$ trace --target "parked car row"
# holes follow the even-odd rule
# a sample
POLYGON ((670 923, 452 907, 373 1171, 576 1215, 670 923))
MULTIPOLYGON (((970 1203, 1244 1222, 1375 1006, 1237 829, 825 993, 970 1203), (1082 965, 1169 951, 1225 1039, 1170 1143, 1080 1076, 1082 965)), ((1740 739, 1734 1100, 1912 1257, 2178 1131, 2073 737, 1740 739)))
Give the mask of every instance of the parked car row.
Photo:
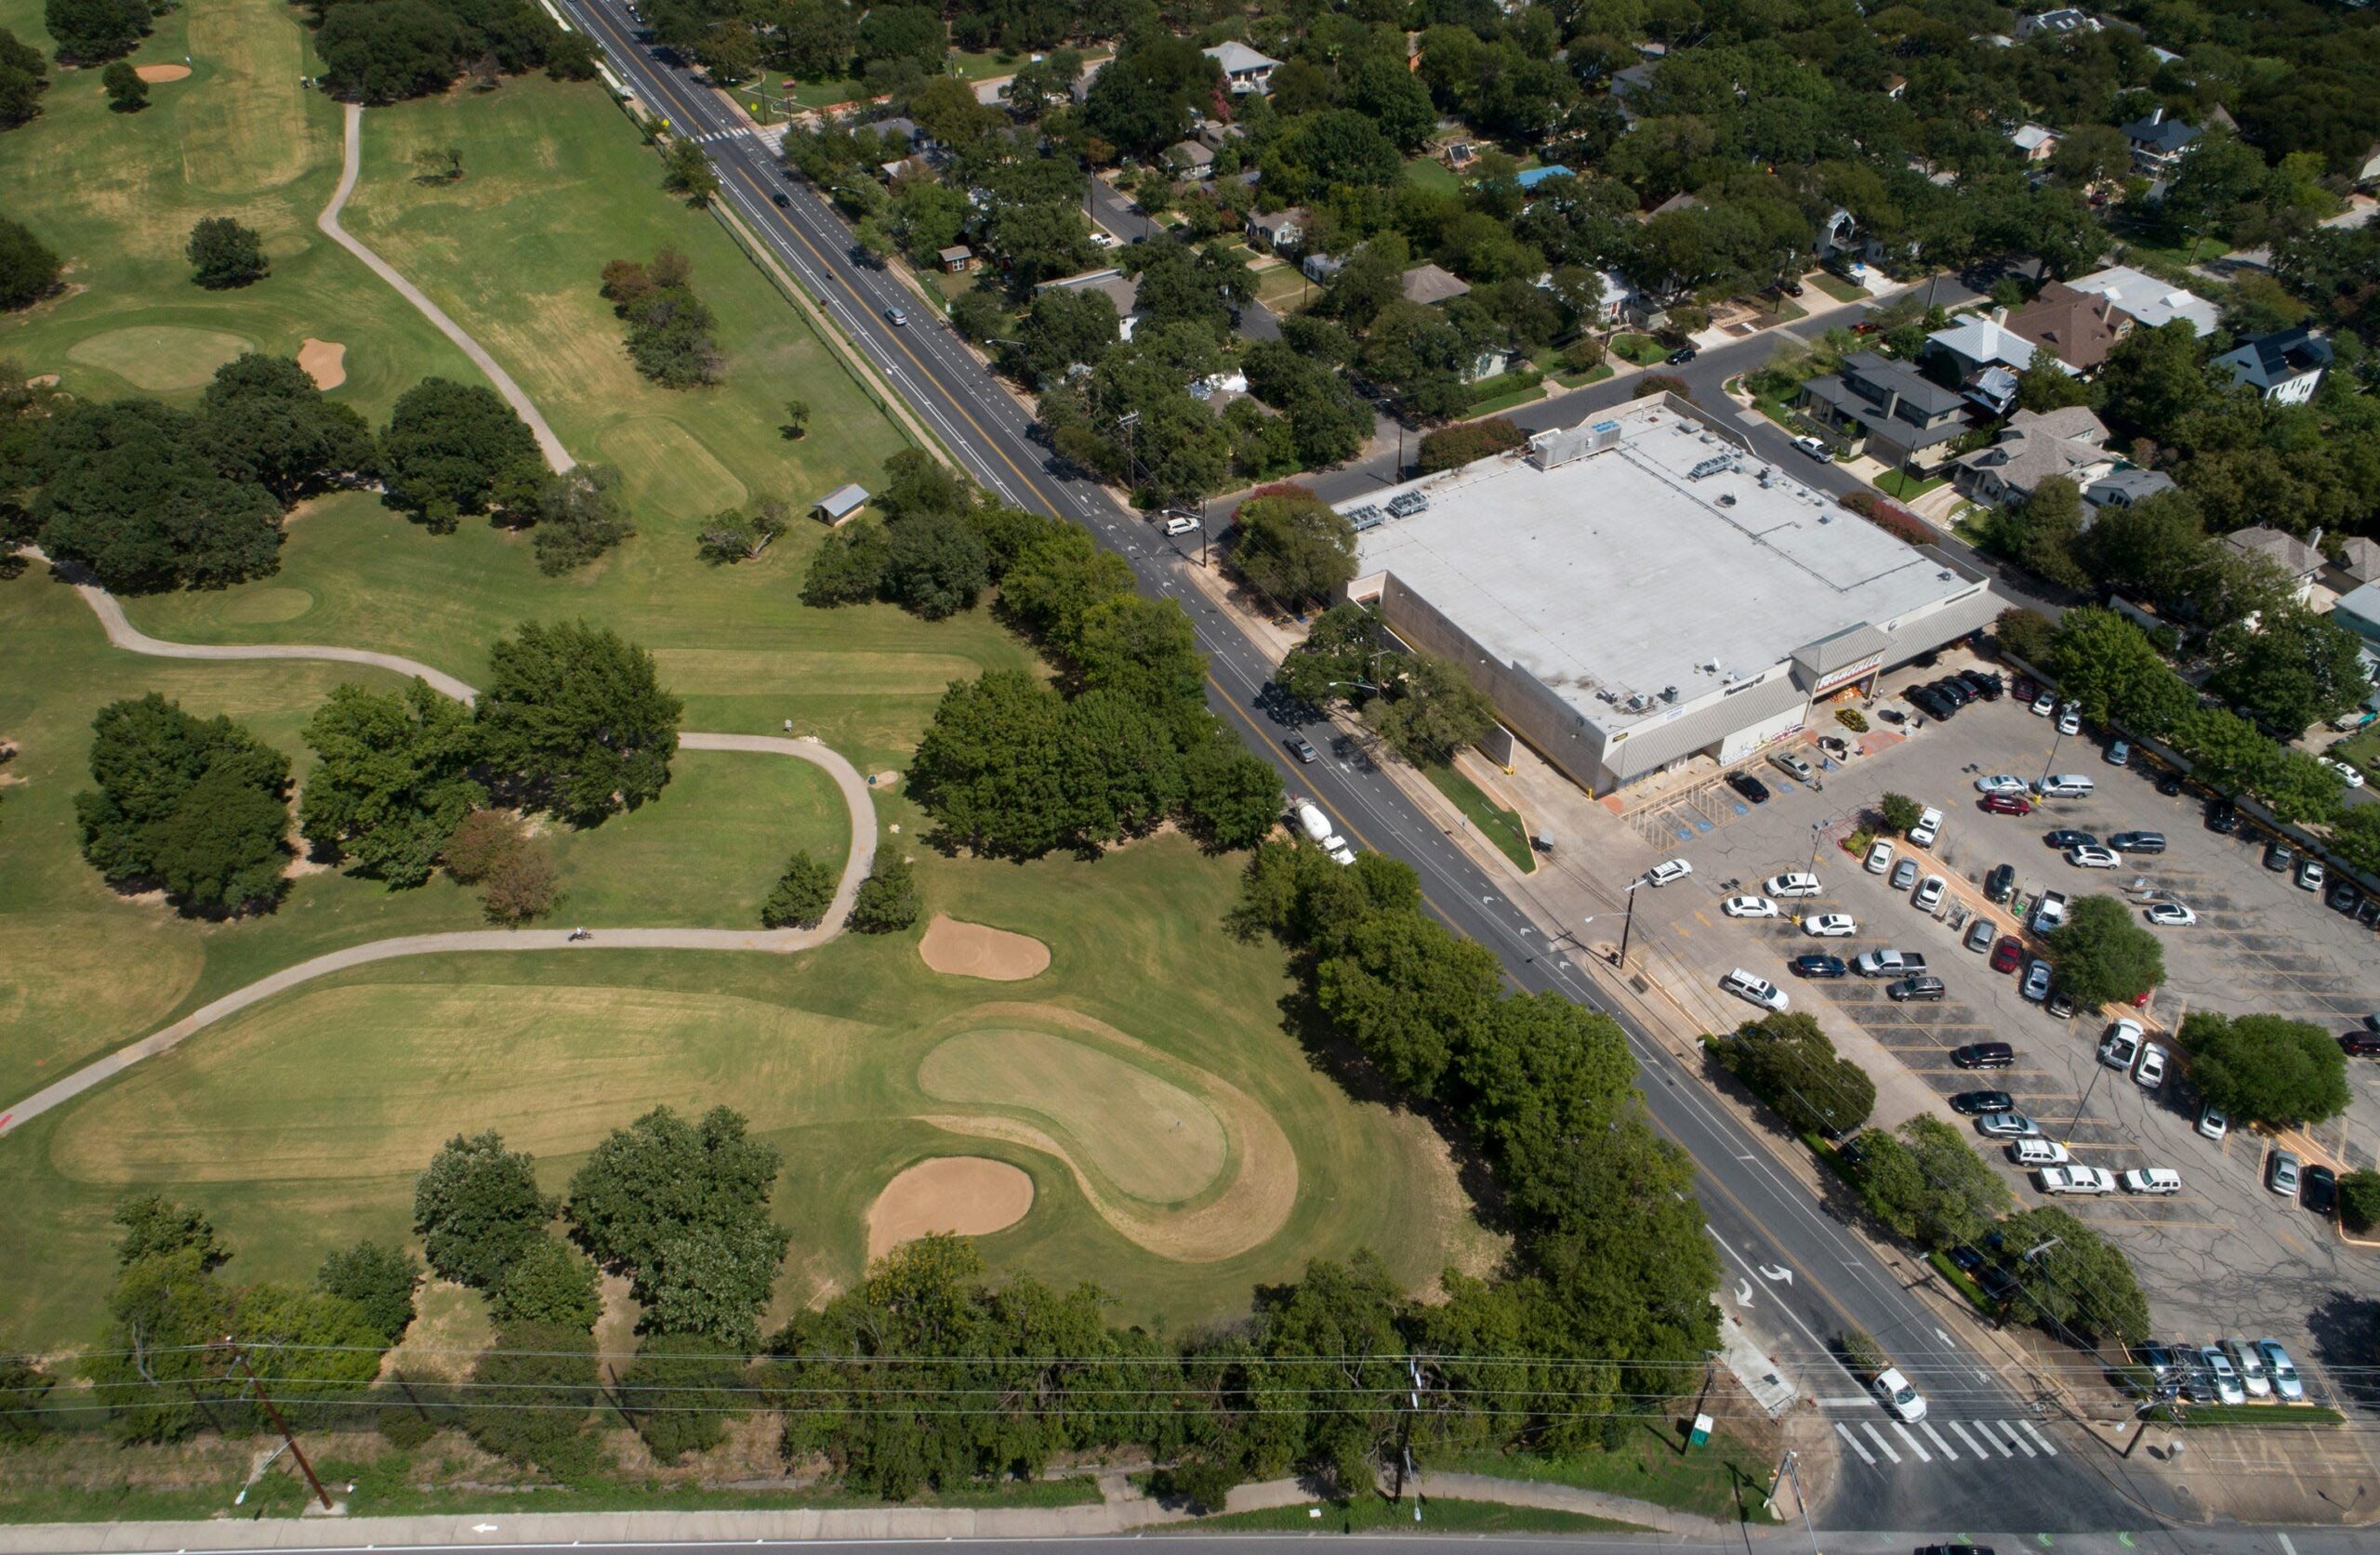
POLYGON ((2306 1401, 2303 1379, 2285 1348, 2276 1340, 2229 1338, 2215 1344, 2194 1347, 2150 1341, 2133 1351, 2135 1362, 2149 1375, 2151 1390, 2160 1398, 2182 1397, 2190 1402, 2239 1404, 2253 1401, 2294 1403, 2306 1401))

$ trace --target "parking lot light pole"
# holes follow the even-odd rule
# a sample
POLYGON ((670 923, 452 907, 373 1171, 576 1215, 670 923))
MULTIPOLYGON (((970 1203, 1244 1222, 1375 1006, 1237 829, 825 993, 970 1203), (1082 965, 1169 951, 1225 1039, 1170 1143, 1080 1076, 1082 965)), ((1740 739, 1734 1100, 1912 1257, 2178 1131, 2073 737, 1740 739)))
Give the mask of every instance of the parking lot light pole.
POLYGON ((1810 858, 1809 872, 1815 876, 1820 844, 1821 835, 1825 828, 1833 824, 1837 817, 1826 816, 1811 823, 1812 845, 1810 858))

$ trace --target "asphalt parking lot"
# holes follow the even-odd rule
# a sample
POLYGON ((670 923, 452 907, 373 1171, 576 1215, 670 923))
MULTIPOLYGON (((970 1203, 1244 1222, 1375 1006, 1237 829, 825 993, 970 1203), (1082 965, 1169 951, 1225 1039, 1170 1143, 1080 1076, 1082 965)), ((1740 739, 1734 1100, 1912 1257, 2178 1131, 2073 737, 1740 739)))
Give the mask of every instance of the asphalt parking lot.
MULTIPOLYGON (((2046 889, 2116 895, 2138 907, 2158 891, 2182 900, 2200 916, 2197 925, 2160 929, 2169 978, 2144 1013, 2155 1038, 2192 1009, 2281 1013, 2337 1034, 2380 1008, 2380 937, 2260 863, 2264 838, 2209 832, 2200 797, 2159 795, 2153 770, 2110 767, 2091 733, 2065 738, 2012 697, 1969 705, 1947 725, 1929 718, 1905 741, 1825 773, 1823 791, 1799 785, 1764 762, 1753 768, 1776 796, 1672 847, 1696 867, 1692 881, 1641 897, 1635 931, 1656 936, 1674 958, 1713 978, 1737 964, 1775 981, 1830 1022, 1851 1019, 1939 1098, 1973 1088, 2002 1088, 2082 1163, 2121 1171, 2152 1165, 2178 1169, 2184 1187, 2175 1197, 2062 1198, 2062 1206, 2109 1232, 2135 1260, 2162 1335, 2200 1343, 2225 1336, 2276 1337, 2319 1367, 2325 1304, 2380 1288, 2380 1255, 2342 1243, 2331 1224, 2263 1188, 2263 1155, 2273 1141, 2241 1128, 2218 1144, 2196 1134, 2197 1105, 2177 1055, 2165 1084, 2150 1092, 2096 1059, 2106 1019, 2089 1012, 2061 1021, 2017 995, 2018 973, 1994 973, 1947 922, 1928 917, 1837 844, 1886 789, 1943 810, 1944 830, 1921 872, 1946 876, 1950 899, 2012 932, 2013 914, 1986 903, 1981 882, 1996 863, 2014 864, 2020 899, 2046 889), (1787 970, 1792 957, 1816 948, 1844 956, 1888 946, 1923 952, 1948 989, 1941 1004, 1892 1004, 1881 979, 1805 983, 1787 970), (1790 921, 1726 920, 1717 900, 1781 871, 1808 868, 1815 849, 1824 896, 1779 904, 1789 911, 1850 913, 1860 928, 1850 939, 1811 940, 1790 921), (2015 818, 1984 812, 1973 783, 1978 771, 2038 779, 2046 770, 2091 775, 2097 792, 2015 818), (2169 850, 2106 871, 2073 868, 2043 837, 2060 826, 2098 835, 2135 829, 2162 831, 2169 850), (1950 1066, 1952 1048, 1990 1039, 2015 1046, 2015 1068, 1975 1075, 1950 1066)), ((2281 1141, 2302 1157, 2344 1170, 2380 1163, 2380 1060, 2349 1060, 2355 1100, 2347 1115, 2281 1141)), ((2001 1162, 2021 1204, 2045 1200, 1996 1144, 1977 1139, 1987 1158, 2001 1162)), ((1888 677, 1887 693, 1955 666, 1888 677)))

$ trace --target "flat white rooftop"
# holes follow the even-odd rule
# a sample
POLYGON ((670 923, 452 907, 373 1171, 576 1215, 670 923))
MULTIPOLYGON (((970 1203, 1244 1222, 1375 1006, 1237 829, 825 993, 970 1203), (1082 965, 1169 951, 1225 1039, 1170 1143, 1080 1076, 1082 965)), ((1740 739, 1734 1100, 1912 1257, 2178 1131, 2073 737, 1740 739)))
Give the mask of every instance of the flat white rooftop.
POLYGON ((1427 508, 1360 532, 1358 577, 1390 572, 1492 654, 1519 665, 1599 726, 1617 730, 1638 721, 1623 706, 1635 694, 1650 699, 1643 718, 1665 711, 1664 688, 1689 702, 1735 678, 1750 680, 1817 640, 1865 623, 1889 632, 1905 616, 1974 586, 1973 582, 1840 507, 1836 501, 1657 401, 1617 411, 1619 445, 1544 470, 1518 456, 1497 457, 1372 495, 1363 504, 1380 509, 1408 490, 1427 495, 1427 508), (1732 456, 1741 467, 1690 479, 1696 467, 1732 456))

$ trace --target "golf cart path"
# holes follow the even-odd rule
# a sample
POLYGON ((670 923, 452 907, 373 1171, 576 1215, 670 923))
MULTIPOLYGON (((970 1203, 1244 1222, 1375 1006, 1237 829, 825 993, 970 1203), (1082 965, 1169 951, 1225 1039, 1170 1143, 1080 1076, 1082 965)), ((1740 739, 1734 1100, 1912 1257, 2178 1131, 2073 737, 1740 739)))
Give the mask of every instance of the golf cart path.
POLYGON ((362 106, 351 102, 344 104, 343 170, 330 201, 316 218, 319 230, 364 263, 457 347, 480 369, 532 430, 547 464, 557 473, 569 470, 575 463, 534 402, 502 366, 447 314, 383 258, 343 229, 339 218, 360 175, 362 106))
MULTIPOLYGON (((468 952, 593 951, 607 949, 671 949, 791 953, 825 944, 840 934, 878 847, 877 821, 866 779, 845 758, 813 738, 681 731, 681 749, 788 756, 818 766, 834 778, 849 812, 852 846, 827 913, 816 929, 740 929, 654 927, 604 929, 586 942, 573 942, 568 929, 477 929, 395 937, 350 946, 293 965, 217 999, 171 1024, 86 1065, 0 1113, 0 1136, 240 1010, 293 987, 347 969, 404 956, 468 952)), ((467 704, 475 700, 475 688, 422 664, 396 655, 312 645, 192 645, 157 640, 131 627, 113 596, 94 584, 76 584, 113 646, 134 652, 180 659, 311 659, 364 664, 416 676, 467 704)))

